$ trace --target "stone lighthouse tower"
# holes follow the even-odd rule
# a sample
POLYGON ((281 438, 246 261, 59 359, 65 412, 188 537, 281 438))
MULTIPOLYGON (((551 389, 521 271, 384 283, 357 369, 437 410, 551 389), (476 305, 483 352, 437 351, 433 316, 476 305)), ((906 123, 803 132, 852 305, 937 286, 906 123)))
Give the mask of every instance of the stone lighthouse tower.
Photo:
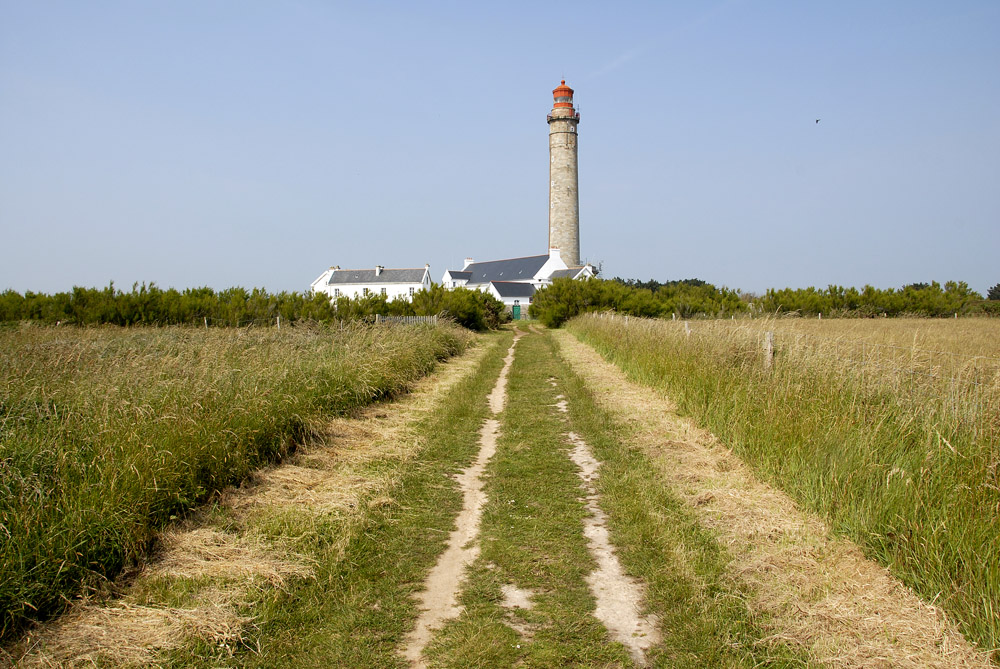
POLYGON ((550 157, 549 230, 549 248, 559 248, 561 259, 569 266, 580 266, 577 128, 580 117, 573 104, 573 89, 569 88, 563 80, 559 86, 553 90, 554 106, 548 116, 550 157))

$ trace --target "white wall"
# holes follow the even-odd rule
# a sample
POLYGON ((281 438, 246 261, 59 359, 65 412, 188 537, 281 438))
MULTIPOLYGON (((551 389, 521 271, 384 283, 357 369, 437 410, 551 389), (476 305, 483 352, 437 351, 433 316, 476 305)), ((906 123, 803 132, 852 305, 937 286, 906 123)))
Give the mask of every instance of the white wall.
POLYGON ((345 297, 356 299, 363 297, 365 287, 369 290, 370 294, 380 295, 385 288, 386 300, 391 301, 400 296, 409 301, 411 300, 411 287, 414 293, 423 290, 429 290, 431 284, 429 273, 425 271, 422 282, 418 283, 376 284, 346 284, 324 285, 329 278, 329 272, 313 283, 314 291, 327 293, 333 300, 339 297, 345 297), (317 289, 317 283, 321 284, 317 289))

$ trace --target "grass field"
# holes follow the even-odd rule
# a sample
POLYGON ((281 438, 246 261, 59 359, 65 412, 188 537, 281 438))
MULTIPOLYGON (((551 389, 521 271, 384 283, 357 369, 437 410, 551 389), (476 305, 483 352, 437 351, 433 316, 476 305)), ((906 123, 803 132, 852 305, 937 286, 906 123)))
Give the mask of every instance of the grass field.
POLYGON ((43 618, 61 609, 73 596, 136 563, 146 554, 156 530, 227 485, 238 483, 256 468, 287 453, 321 416, 344 412, 402 390, 433 368, 436 362, 464 349, 472 336, 457 327, 367 327, 357 326, 344 329, 304 328, 234 330, 181 328, 55 328, 19 327, 0 329, 0 637, 7 637, 31 619, 43 618))
POLYGON ((1000 322, 989 320, 928 321, 924 320, 864 321, 772 320, 671 322, 590 315, 573 320, 570 329, 639 381, 668 393, 679 407, 717 435, 766 480, 789 493, 799 503, 824 515, 836 530, 851 537, 921 595, 951 613, 971 639, 987 650, 1000 647, 1000 366, 1000 322), (767 331, 774 332, 774 365, 766 372, 762 344, 767 331))
MULTIPOLYGON (((595 566, 582 533, 586 510, 564 432, 576 429, 606 458, 600 484, 622 540, 622 559, 651 586, 649 608, 663 620, 664 642, 651 657, 652 666, 810 666, 806 655, 780 640, 766 640, 761 615, 751 613, 744 603, 747 596, 726 574, 727 555, 660 481, 640 451, 621 447, 629 432, 594 405, 583 382, 558 360, 551 338, 534 334, 522 338, 511 374, 498 451, 488 466, 480 552, 460 589, 463 612, 438 631, 425 653, 429 666, 633 667, 623 646, 609 641, 603 626, 593 616, 595 603, 585 579, 595 566), (531 610, 507 606, 502 590, 513 583, 531 594, 531 610), (564 396, 571 409, 564 415, 555 408, 556 396, 564 396)), ((482 423, 489 415, 486 400, 511 340, 509 333, 491 335, 480 363, 427 413, 415 412, 408 434, 408 454, 400 459, 386 443, 375 443, 372 460, 352 469, 354 475, 386 479, 386 485, 360 497, 348 513, 331 514, 305 506, 263 511, 239 520, 233 510, 218 509, 213 524, 221 531, 263 531, 270 542, 306 556, 315 574, 261 591, 241 612, 250 621, 239 642, 226 647, 200 638, 157 658, 166 666, 339 666, 406 667, 400 651, 420 609, 415 597, 454 525, 462 503, 452 476, 473 461, 482 423)), ((169 579, 170 596, 221 587, 220 579, 169 579)), ((146 585, 145 596, 162 594, 146 585)))
MULTIPOLYGON (((635 383, 568 332, 548 332, 520 323, 516 346, 509 331, 478 337, 475 347, 413 386, 413 392, 347 415, 299 411, 308 439, 288 459, 255 472, 246 485, 225 491, 158 534, 156 554, 139 573, 0 648, 0 657, 21 666, 321 666, 744 667, 989 666, 989 660, 850 542, 831 536, 827 526, 755 477, 740 459, 647 386, 635 383)), ((936 451, 923 477, 904 470, 906 453, 873 437, 898 436, 907 406, 870 393, 874 376, 846 386, 844 367, 807 367, 809 347, 789 348, 796 339, 780 337, 772 371, 764 373, 755 330, 730 323, 695 323, 689 336, 681 323, 592 318, 572 324, 645 380, 683 377, 670 396, 688 398, 688 413, 723 421, 715 432, 760 473, 830 519, 839 531, 861 538, 866 550, 921 589, 925 599, 942 603, 988 648, 990 618, 967 604, 989 600, 994 555, 986 513, 976 523, 963 503, 973 479, 954 480, 957 462, 936 451), (896 524, 937 521, 949 519, 895 547, 883 542, 896 524), (832 398, 851 389, 865 424, 832 398), (937 501, 942 476, 964 492, 937 501), (827 422, 838 428, 805 445, 798 442, 827 422), (739 403, 719 404, 737 397, 768 408, 755 414, 739 403)), ((325 349, 324 361, 342 355, 345 365, 395 359, 411 340, 373 340, 367 330, 325 349)), ((264 342, 275 358, 291 365, 288 341, 264 342)), ((959 432, 938 422, 949 441, 959 432)), ((924 423, 903 424, 914 435, 924 423)))

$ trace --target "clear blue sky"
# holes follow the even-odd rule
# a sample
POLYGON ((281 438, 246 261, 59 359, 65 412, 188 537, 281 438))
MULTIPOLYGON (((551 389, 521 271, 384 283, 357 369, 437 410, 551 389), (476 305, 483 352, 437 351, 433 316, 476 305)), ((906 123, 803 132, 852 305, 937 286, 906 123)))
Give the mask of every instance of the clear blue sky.
POLYGON ((329 265, 409 267, 430 263, 434 280, 469 256, 481 260, 546 253, 548 159, 546 115, 561 77, 574 88, 583 118, 580 126, 581 254, 612 276, 662 280, 694 277, 744 290, 836 284, 893 287, 920 281, 964 280, 981 293, 1000 281, 1000 2, 993 0, 758 2, 375 2, 206 0, 197 2, 0 0, 0 288, 49 292, 150 280, 163 287, 234 286, 301 291, 329 265))

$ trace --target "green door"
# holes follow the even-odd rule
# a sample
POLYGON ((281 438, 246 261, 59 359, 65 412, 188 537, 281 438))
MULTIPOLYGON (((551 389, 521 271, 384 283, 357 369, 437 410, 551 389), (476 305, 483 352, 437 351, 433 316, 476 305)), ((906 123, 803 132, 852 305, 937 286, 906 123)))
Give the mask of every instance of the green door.
POLYGON ((520 311, 521 307, 517 304, 512 306, 512 314, 513 320, 520 320, 520 311))

